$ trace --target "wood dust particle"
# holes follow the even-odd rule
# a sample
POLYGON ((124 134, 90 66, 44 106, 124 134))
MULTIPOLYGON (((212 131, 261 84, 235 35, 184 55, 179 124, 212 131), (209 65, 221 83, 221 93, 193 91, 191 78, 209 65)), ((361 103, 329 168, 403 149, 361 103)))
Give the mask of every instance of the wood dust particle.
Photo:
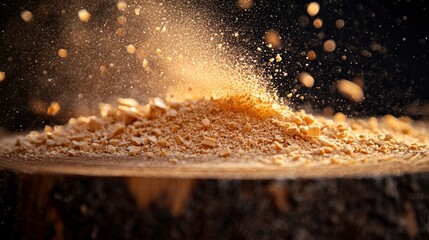
POLYGON ((228 147, 223 149, 219 152, 219 156, 222 157, 227 157, 231 156, 232 152, 230 148, 229 149, 228 147))
POLYGON ((313 16, 317 15, 319 13, 320 7, 319 3, 315 2, 310 2, 307 6, 307 11, 308 15, 313 16))
POLYGON ((284 149, 282 144, 276 141, 274 141, 274 148, 277 150, 283 150, 284 149))
POLYGON ((127 53, 132 54, 134 54, 136 50, 135 46, 131 44, 126 47, 127 53))
POLYGON ((302 85, 305 87, 309 88, 313 87, 315 81, 313 77, 308 73, 307 72, 303 72, 299 74, 298 78, 302 85))
POLYGON ((342 19, 338 19, 337 21, 336 19, 335 26, 339 29, 343 28, 345 25, 345 21, 342 19))
POLYGON ((204 126, 206 128, 210 127, 211 123, 209 119, 205 118, 202 120, 203 127, 204 126))
POLYGON ((316 126, 313 126, 309 128, 309 135, 313 136, 314 137, 319 137, 321 133, 321 132, 320 128, 316 126))
POLYGON ((275 30, 271 29, 267 31, 264 36, 264 39, 267 44, 271 45, 272 48, 280 48, 282 44, 281 38, 279 33, 275 30))
POLYGON ((68 50, 67 50, 63 48, 59 49, 57 53, 59 57, 63 58, 67 58, 68 56, 68 50))
POLYGON ((6 79, 6 73, 2 71, 0 71, 0 82, 1 82, 6 79))
POLYGON ((139 107, 140 105, 138 101, 132 98, 118 98, 117 102, 121 105, 131 107, 139 107))
POLYGON ((128 5, 125 1, 118 1, 117 4, 117 9, 120 11, 125 11, 127 9, 128 5))
POLYGON ((184 138, 178 135, 176 135, 175 138, 178 144, 185 145, 183 146, 188 146, 188 144, 184 138))
POLYGON ((329 53, 335 51, 336 47, 336 44, 334 40, 330 39, 330 40, 325 41, 323 45, 324 51, 329 53))
POLYGON ((362 102, 364 99, 364 94, 362 88, 358 85, 348 80, 342 79, 340 80, 339 80, 337 84, 337 88, 340 94, 349 99, 356 102, 362 102))
POLYGON ((85 9, 80 10, 78 12, 78 16, 80 20, 81 21, 86 23, 89 22, 90 18, 91 18, 91 14, 85 9))
POLYGON ((61 109, 60 104, 56 102, 52 102, 48 108, 47 110, 47 114, 50 116, 54 116, 58 114, 61 109))
POLYGON ((165 110, 169 109, 168 108, 167 104, 166 103, 163 99, 159 97, 155 97, 155 98, 151 100, 151 101, 155 107, 165 110))
POLYGON ((249 9, 251 9, 254 5, 254 1, 252 0, 238 0, 237 3, 238 7, 239 7, 246 10, 249 9))
POLYGON ((323 21, 321 19, 317 18, 313 21, 313 26, 317 29, 321 28, 323 25, 323 21))
POLYGON ((149 61, 146 59, 145 58, 142 62, 142 66, 145 70, 146 69, 149 67, 149 61))
POLYGON ((156 136, 150 136, 147 138, 150 142, 154 143, 157 143, 158 140, 156 136))
POLYGON ((120 16, 117 18, 117 22, 121 25, 126 25, 127 21, 127 18, 124 16, 120 16))
POLYGON ((203 141, 201 143, 203 146, 214 147, 216 146, 216 139, 214 138, 208 137, 204 137, 203 141))
POLYGON ((336 122, 345 122, 347 120, 347 116, 340 112, 336 113, 333 117, 333 120, 336 122))
POLYGON ((126 36, 127 32, 128 31, 124 28, 118 28, 116 31, 116 33, 117 35, 122 37, 126 36))
POLYGON ((311 61, 315 60, 317 56, 316 55, 315 51, 311 50, 309 50, 306 55, 307 59, 311 61))
POLYGON ((20 15, 22 19, 23 20, 28 23, 29 22, 33 21, 34 16, 33 16, 32 12, 28 11, 29 10, 25 10, 23 11, 22 11, 20 15))

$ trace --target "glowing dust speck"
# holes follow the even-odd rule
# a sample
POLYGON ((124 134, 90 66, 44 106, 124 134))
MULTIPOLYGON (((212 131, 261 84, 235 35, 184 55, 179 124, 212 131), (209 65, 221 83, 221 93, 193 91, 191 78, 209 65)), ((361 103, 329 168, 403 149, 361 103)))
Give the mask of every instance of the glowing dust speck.
POLYGON ((329 53, 329 52, 333 52, 336 48, 336 44, 334 40, 330 39, 330 40, 325 41, 323 45, 324 50, 329 53))
POLYGON ((58 113, 61 109, 60 104, 56 102, 52 102, 48 108, 47 110, 47 114, 51 116, 54 116, 58 114, 58 113))
POLYGON ((134 54, 136 50, 135 46, 131 44, 126 47, 127 53, 132 54, 134 54))
POLYGON ((339 20, 336 20, 335 24, 338 29, 340 29, 344 27, 345 25, 345 21, 341 19, 337 19, 339 20))
POLYGON ((316 2, 313 2, 309 3, 307 7, 307 11, 308 15, 313 16, 317 15, 320 9, 320 5, 316 2))
POLYGON ((91 16, 91 14, 85 9, 81 9, 83 10, 78 11, 78 15, 79 19, 83 22, 88 22, 90 20, 91 16))
POLYGON ((68 56, 68 51, 66 49, 60 48, 62 49, 59 49, 57 54, 58 54, 59 57, 63 58, 67 58, 68 56))
POLYGON ((281 46, 281 39, 280 34, 275 30, 271 29, 267 31, 264 36, 264 39, 267 44, 271 45, 271 47, 276 48, 282 47, 281 46))
POLYGON ((358 85, 355 83, 348 80, 342 79, 338 81, 337 86, 339 93, 345 97, 355 102, 362 102, 364 98, 364 94, 362 88, 358 85))
POLYGON ((0 71, 0 82, 4 80, 5 80, 6 76, 6 73, 2 71, 0 71))
POLYGON ((310 50, 309 50, 306 55, 307 59, 311 61, 315 60, 317 56, 315 52, 316 51, 310 50))
POLYGON ((320 19, 318 18, 313 21, 313 26, 317 29, 321 28, 323 25, 323 21, 320 19))
POLYGON ((118 1, 117 4, 117 9, 121 11, 125 11, 128 6, 128 4, 124 1, 118 1))
POLYGON ((32 13, 30 11, 26 10, 22 11, 20 16, 21 16, 22 19, 26 22, 30 22, 32 21, 34 17, 32 13))
POLYGON ((238 0, 237 3, 237 5, 241 8, 246 10, 251 9, 254 5, 254 4, 253 0, 238 0))
POLYGON ((315 79, 314 81, 314 79, 310 74, 306 72, 303 72, 299 74, 298 78, 301 83, 304 87, 310 88, 313 87, 315 79))

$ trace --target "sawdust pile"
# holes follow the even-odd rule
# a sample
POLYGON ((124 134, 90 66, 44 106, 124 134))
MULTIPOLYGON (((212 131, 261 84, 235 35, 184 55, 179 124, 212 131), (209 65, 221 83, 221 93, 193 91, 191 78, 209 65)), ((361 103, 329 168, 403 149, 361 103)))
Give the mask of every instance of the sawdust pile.
POLYGON ((331 118, 317 117, 301 111, 293 111, 285 105, 266 99, 253 96, 232 96, 227 98, 190 100, 175 102, 157 98, 149 99, 148 104, 142 104, 134 99, 120 98, 115 105, 99 104, 100 114, 95 116, 72 118, 65 126, 46 126, 43 132, 34 131, 25 136, 17 137, 13 144, 1 144, 1 156, 22 156, 26 157, 49 156, 139 156, 143 159, 149 160, 153 158, 162 159, 175 163, 188 157, 216 156, 227 159, 238 158, 242 156, 282 156, 282 158, 273 158, 266 163, 281 163, 286 159, 291 161, 314 160, 325 158, 334 161, 338 159, 352 159, 358 156, 381 154, 413 153, 427 151, 429 139, 427 131, 414 125, 411 119, 405 117, 400 119, 387 115, 380 119, 373 118, 365 119, 349 119, 340 112, 331 118))

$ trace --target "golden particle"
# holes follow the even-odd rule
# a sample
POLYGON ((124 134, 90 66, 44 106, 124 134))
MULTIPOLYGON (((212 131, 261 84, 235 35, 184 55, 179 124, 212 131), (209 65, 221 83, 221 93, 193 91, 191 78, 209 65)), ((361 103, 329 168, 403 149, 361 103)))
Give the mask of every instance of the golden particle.
POLYGON ((117 35, 123 37, 127 34, 127 32, 125 28, 118 28, 116 32, 117 35))
POLYGON ((299 80, 303 86, 309 88, 313 87, 314 83, 314 79, 309 73, 305 72, 301 72, 298 77, 299 80))
POLYGON ((227 157, 231 156, 232 152, 230 148, 228 147, 223 149, 219 152, 219 156, 222 157, 227 157))
POLYGON ((340 112, 338 112, 333 116, 333 120, 336 122, 345 122, 347 120, 347 116, 340 112))
POLYGON ((315 52, 316 51, 310 50, 309 50, 306 55, 307 59, 311 61, 315 60, 317 56, 315 52))
POLYGON ((337 20, 336 20, 335 24, 338 29, 340 29, 344 27, 345 25, 345 21, 343 19, 339 19, 337 20))
POLYGON ((275 30, 271 29, 267 31, 264 36, 264 39, 266 43, 271 45, 271 47, 276 48, 282 47, 281 46, 281 38, 279 32, 278 32, 275 30))
POLYGON ((60 104, 56 102, 52 102, 48 108, 47 110, 47 114, 51 116, 54 116, 58 114, 58 113, 61 109, 60 104))
POLYGON ((125 25, 127 22, 127 18, 124 16, 120 16, 117 18, 117 22, 121 25, 125 25))
POLYGON ((208 126, 209 128, 211 123, 210 120, 206 118, 205 117, 202 121, 204 127, 208 128, 208 126))
POLYGON ((83 10, 78 11, 78 15, 79 19, 83 22, 88 22, 90 20, 91 16, 91 14, 85 9, 81 9, 83 10))
POLYGON ((121 11, 125 11, 128 6, 128 4, 124 1, 118 1, 117 4, 117 9, 121 11))
POLYGON ((329 53, 329 52, 333 52, 336 48, 336 44, 334 40, 330 39, 326 41, 325 41, 323 45, 324 50, 329 53))
POLYGON ((26 10, 25 10, 23 11, 22 11, 20 15, 22 19, 26 22, 30 22, 32 21, 34 17, 32 13, 30 11, 26 10))
POLYGON ((253 0, 238 0, 237 3, 238 6, 243 9, 251 9, 254 5, 254 4, 253 0))
POLYGON ((309 135, 315 137, 319 137, 321 133, 321 131, 320 127, 316 126, 311 126, 309 129, 309 135))
POLYGON ((318 29, 322 27, 323 25, 323 21, 320 19, 318 18, 313 21, 313 26, 318 29))
POLYGON ((320 5, 316 2, 312 2, 307 5, 307 11, 308 15, 313 16, 317 15, 320 9, 320 5))
POLYGON ((5 80, 6 76, 6 73, 2 71, 0 71, 0 82, 4 80, 5 80))
POLYGON ((294 127, 291 127, 286 130, 287 134, 291 135, 289 136, 294 136, 299 133, 299 129, 297 127, 293 126, 294 127))
POLYGON ((62 48, 58 50, 58 56, 62 58, 67 58, 68 56, 68 50, 62 48))
POLYGON ((136 49, 134 45, 131 44, 126 47, 127 53, 132 54, 134 54, 136 49))
POLYGON ((358 102, 362 102, 364 98, 364 94, 362 88, 358 85, 348 80, 342 79, 338 81, 337 86, 339 93, 345 97, 350 99, 353 101, 358 102))
POLYGON ((216 145, 216 139, 208 137, 204 137, 203 142, 202 140, 201 144, 208 147, 215 147, 216 145))

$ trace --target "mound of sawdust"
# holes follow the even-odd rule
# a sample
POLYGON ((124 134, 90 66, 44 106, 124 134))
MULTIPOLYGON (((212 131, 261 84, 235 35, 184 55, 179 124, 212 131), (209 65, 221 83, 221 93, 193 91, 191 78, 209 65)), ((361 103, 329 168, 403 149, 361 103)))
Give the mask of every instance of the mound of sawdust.
POLYGON ((115 105, 99 104, 100 114, 96 116, 72 118, 65 126, 46 126, 43 132, 34 131, 25 136, 17 137, 13 145, 4 144, 0 147, 2 156, 11 157, 79 155, 103 156, 110 155, 142 155, 142 159, 164 158, 174 162, 181 158, 200 156, 217 156, 226 158, 234 158, 246 155, 286 156, 291 160, 330 158, 353 159, 354 156, 406 153, 427 151, 429 136, 425 129, 414 126, 410 118, 396 118, 388 114, 380 119, 373 118, 365 119, 348 119, 340 113, 331 118, 317 117, 301 111, 293 111, 286 106, 264 99, 242 96, 234 96, 221 99, 209 99, 189 100, 181 102, 171 102, 158 98, 150 99, 148 104, 141 104, 133 99, 119 99, 115 105))

